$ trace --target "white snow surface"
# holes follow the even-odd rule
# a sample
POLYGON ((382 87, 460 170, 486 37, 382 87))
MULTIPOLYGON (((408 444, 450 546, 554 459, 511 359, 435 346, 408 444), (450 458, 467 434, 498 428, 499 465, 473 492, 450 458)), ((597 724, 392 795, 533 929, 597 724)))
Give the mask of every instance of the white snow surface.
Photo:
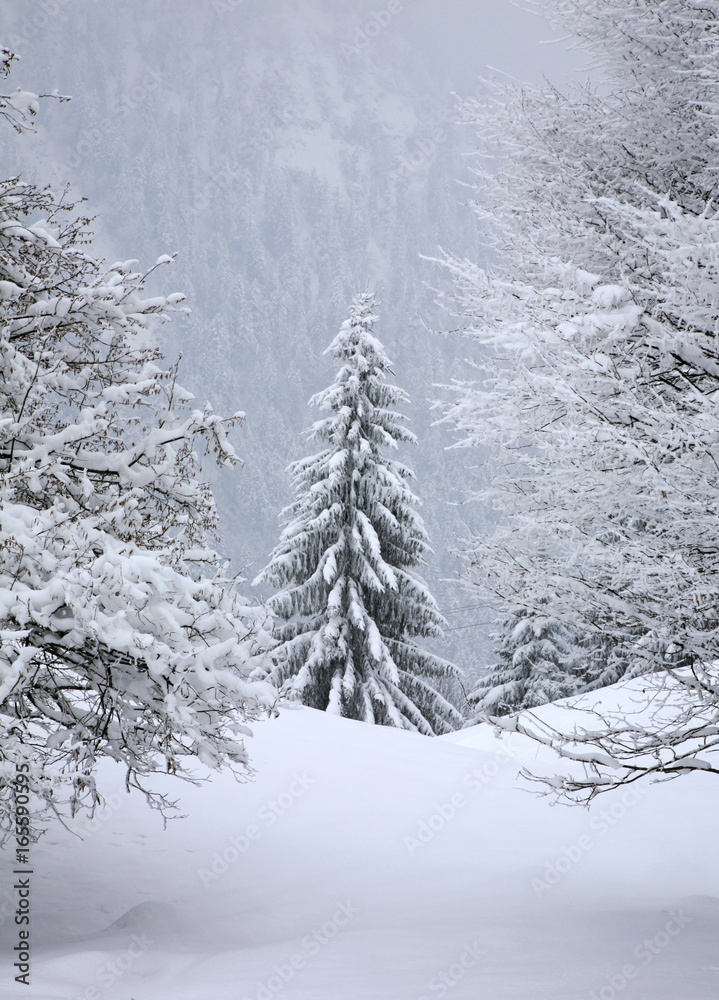
MULTIPOLYGON (((487 725, 435 739, 298 708, 256 725, 250 747, 257 778, 241 786, 225 773, 196 788, 167 778, 188 817, 163 827, 159 817, 122 789, 122 774, 110 763, 100 776, 109 804, 92 823, 79 821, 85 840, 55 826, 32 849, 33 958, 31 987, 14 984, 9 950, 18 938, 3 904, 0 996, 58 1000, 346 1000, 417 1000, 447 996, 453 1000, 614 1000, 709 1000, 719 994, 719 873, 716 860, 719 814, 717 778, 702 774, 600 797, 590 808, 556 806, 531 792, 517 773, 522 765, 553 771, 560 765, 516 733, 498 739, 487 725)), ((3 853, 3 900, 12 899, 12 858, 3 853)))

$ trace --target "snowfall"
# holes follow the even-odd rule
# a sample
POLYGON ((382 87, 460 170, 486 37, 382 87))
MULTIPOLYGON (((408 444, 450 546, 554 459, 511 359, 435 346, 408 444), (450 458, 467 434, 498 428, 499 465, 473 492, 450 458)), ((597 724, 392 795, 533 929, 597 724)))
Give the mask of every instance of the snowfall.
POLYGON ((388 728, 374 727, 303 708, 289 709, 254 726, 250 747, 256 776, 242 785, 224 773, 196 787, 164 778, 181 802, 183 817, 164 825, 136 793, 127 795, 115 765, 104 765, 100 776, 107 803, 94 819, 49 829, 31 851, 32 954, 30 986, 15 983, 11 950, 18 937, 8 901, 14 901, 11 857, 4 854, 0 996, 69 1000, 342 1000, 449 998, 455 1000, 712 1000, 719 995, 719 779, 702 773, 598 796, 590 809, 554 803, 518 774, 523 767, 543 775, 561 772, 563 762, 518 734, 497 735, 489 724, 434 739, 388 728))

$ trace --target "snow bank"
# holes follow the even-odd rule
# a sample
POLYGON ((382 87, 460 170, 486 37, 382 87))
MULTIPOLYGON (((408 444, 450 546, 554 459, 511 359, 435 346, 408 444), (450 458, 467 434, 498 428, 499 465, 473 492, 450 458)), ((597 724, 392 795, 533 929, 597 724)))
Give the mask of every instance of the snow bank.
MULTIPOLYGON (((719 922, 719 874, 713 861, 719 828, 716 780, 703 775, 602 798, 591 810, 557 807, 518 786, 519 767, 535 762, 535 750, 515 734, 498 740, 486 725, 439 739, 357 723, 307 709, 294 709, 256 725, 251 749, 257 777, 244 786, 223 775, 197 788, 166 780, 188 817, 163 828, 160 819, 122 790, 122 774, 110 763, 101 774, 108 804, 95 821, 76 824, 84 841, 58 826, 33 849, 33 983, 21 995, 42 1000, 219 1000, 416 998, 450 996, 452 1000, 610 999, 621 992, 622 1000, 709 1000, 719 984, 715 945, 719 922)), ((4 952, 0 997, 16 997, 8 951, 4 952)), ((5 857, 2 886, 12 886, 9 858, 5 857)), ((14 930, 6 918, 0 932, 11 945, 14 930)))

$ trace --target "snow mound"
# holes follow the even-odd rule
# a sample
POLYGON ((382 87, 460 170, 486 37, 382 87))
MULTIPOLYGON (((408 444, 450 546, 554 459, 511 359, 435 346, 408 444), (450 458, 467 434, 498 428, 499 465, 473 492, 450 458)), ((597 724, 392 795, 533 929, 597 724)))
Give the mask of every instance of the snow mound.
MULTIPOLYGON (((110 763, 102 770, 101 783, 115 805, 82 842, 62 829, 53 830, 33 849, 33 984, 22 993, 31 1000, 75 1000, 99 990, 103 1000, 260 1000, 279 995, 282 1000, 397 1000, 447 995, 452 1000, 535 1000, 576 1000, 605 995, 625 978, 620 1000, 704 1000, 717 994, 716 938, 719 933, 719 875, 714 862, 719 826, 716 779, 702 774, 603 797, 589 808, 555 808, 522 785, 517 772, 536 760, 536 751, 513 734, 498 740, 486 724, 440 739, 354 722, 309 709, 294 709, 255 726, 251 747, 256 779, 243 785, 222 774, 197 787, 162 779, 188 817, 164 826, 139 798, 121 793, 122 773, 110 763)), ((0 998, 17 996, 11 976, 14 928, 7 922, 0 930, 4 944, 0 998)), ((4 886, 12 886, 8 856, 2 874, 4 886)))
POLYGON ((104 930, 98 933, 97 937, 118 936, 146 933, 155 940, 166 939, 176 939, 189 929, 187 922, 178 908, 165 902, 157 901, 147 901, 135 905, 115 920, 104 930))

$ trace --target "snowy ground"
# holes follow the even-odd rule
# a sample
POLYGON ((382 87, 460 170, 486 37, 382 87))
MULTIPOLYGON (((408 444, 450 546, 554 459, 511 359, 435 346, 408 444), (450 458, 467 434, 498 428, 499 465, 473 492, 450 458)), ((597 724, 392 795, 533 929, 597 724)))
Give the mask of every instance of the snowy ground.
MULTIPOLYGON (((484 726, 437 741, 300 709, 256 726, 251 748, 258 777, 242 787, 225 775, 199 788, 180 787, 185 818, 166 829, 141 801, 120 791, 120 776, 108 768, 103 776, 110 805, 81 841, 58 827, 33 849, 34 950, 30 988, 14 983, 9 948, 17 940, 12 922, 4 917, 0 996, 71 1000, 347 1000, 440 998, 481 1000, 713 1000, 719 993, 719 782, 704 774, 600 799, 591 810, 556 806, 522 788, 516 774, 522 762, 548 767, 520 737, 500 741, 484 726)), ((11 864, 3 864, 2 890, 12 886, 11 864)))

